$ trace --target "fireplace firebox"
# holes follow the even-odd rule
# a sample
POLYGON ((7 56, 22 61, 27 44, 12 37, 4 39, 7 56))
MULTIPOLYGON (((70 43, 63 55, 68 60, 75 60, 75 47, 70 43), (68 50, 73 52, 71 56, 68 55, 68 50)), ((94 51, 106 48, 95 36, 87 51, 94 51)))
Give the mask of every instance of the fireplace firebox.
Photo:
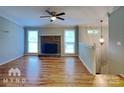
POLYGON ((42 53, 51 54, 57 54, 58 53, 57 44, 55 43, 46 43, 42 44, 41 50, 42 48, 42 53))
POLYGON ((41 51, 40 55, 45 56, 50 56, 53 55, 51 56, 58 55, 60 56, 61 54, 61 36, 41 36, 41 51))

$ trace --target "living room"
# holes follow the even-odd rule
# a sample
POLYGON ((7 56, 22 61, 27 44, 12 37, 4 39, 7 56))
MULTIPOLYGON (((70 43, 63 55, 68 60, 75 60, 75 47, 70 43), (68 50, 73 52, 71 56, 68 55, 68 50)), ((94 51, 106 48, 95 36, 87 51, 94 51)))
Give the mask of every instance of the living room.
POLYGON ((124 25, 117 25, 123 23, 123 15, 124 17, 123 7, 115 6, 0 6, 0 41, 0 69, 1 77, 0 86, 52 86, 93 86, 97 87, 102 86, 124 86, 123 67, 123 46, 122 48, 123 42, 123 34, 122 30, 124 25), (15 71, 15 69, 21 70, 19 75, 25 81, 20 83, 16 82, 16 79, 12 79, 17 73, 10 76, 8 75, 8 71, 12 70, 15 71), (116 34, 116 30, 121 31, 116 34), (116 35, 119 37, 115 39, 116 35), (101 79, 102 81, 98 80, 101 79))

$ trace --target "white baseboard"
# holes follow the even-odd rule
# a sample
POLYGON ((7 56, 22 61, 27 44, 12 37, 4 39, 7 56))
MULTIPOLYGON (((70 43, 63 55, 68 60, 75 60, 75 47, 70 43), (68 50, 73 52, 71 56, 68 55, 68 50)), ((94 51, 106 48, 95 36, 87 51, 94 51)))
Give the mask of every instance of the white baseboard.
POLYGON ((22 56, 18 56, 14 58, 13 58, 2 63, 0 63, 0 65, 3 65, 8 63, 21 57, 25 55, 20 55, 22 56))
POLYGON ((118 75, 122 78, 124 78, 124 74, 120 74, 118 75))
POLYGON ((79 55, 68 55, 64 54, 66 55, 62 55, 60 56, 67 57, 77 57, 79 55))
POLYGON ((90 74, 94 74, 93 75, 95 74, 90 70, 92 69, 89 69, 89 68, 80 56, 78 56, 81 61, 85 66, 90 73, 90 74))
POLYGON ((27 53, 23 55, 27 56, 38 56, 40 54, 34 53, 27 53))

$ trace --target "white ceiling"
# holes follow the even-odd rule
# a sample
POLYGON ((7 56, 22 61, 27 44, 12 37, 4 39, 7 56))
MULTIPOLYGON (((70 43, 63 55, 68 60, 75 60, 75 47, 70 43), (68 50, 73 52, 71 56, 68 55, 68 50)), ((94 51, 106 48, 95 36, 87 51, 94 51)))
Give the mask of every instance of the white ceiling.
POLYGON ((102 19, 104 20, 104 24, 107 24, 107 15, 108 11, 110 13, 114 11, 117 7, 109 6, 96 6, 98 7, 90 6, 0 6, 0 15, 9 19, 23 26, 37 26, 54 25, 72 25, 86 25, 99 24, 99 20, 102 19), (44 11, 47 9, 49 9, 49 7, 51 11, 55 11, 59 13, 60 12, 64 12, 67 14, 62 17, 65 18, 65 21, 57 20, 54 22, 50 22, 49 18, 40 18, 41 15, 49 15, 44 11))

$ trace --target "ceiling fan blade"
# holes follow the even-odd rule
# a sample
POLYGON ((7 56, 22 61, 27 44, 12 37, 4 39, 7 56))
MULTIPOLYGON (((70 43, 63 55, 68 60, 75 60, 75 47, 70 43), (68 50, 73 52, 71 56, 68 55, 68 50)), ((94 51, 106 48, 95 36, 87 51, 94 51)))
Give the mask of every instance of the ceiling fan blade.
POLYGON ((50 15, 53 15, 51 14, 53 13, 48 10, 45 11, 50 15))
POLYGON ((40 18, 43 18, 50 17, 52 16, 40 16, 40 18))
POLYGON ((64 20, 64 18, 59 17, 55 17, 61 20, 64 20))
POLYGON ((63 12, 55 15, 58 16, 65 15, 65 13, 63 12))

